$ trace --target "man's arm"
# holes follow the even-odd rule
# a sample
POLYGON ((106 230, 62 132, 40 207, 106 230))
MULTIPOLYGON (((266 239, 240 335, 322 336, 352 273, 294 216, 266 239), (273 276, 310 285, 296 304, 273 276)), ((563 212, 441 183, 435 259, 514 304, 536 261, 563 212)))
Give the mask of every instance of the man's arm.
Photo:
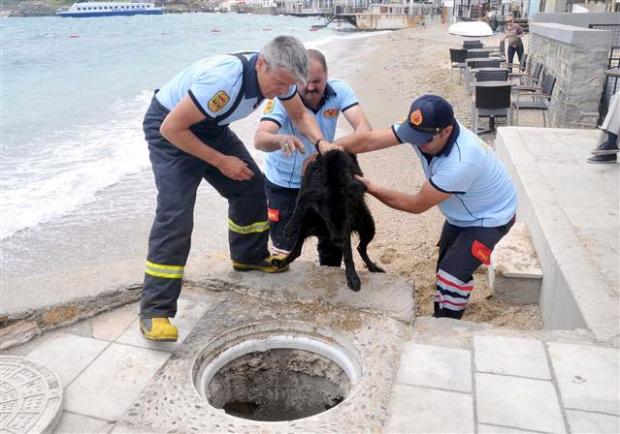
POLYGON ((365 113, 359 104, 358 104, 349 108, 343 113, 349 124, 354 128, 355 134, 363 131, 370 131, 372 128, 369 122, 365 113))
POLYGON ((450 195, 434 188, 430 182, 426 181, 418 193, 413 195, 407 194, 375 185, 374 183, 362 177, 356 176, 366 187, 368 193, 374 196, 389 207, 403 211, 409 212, 415 214, 420 214, 450 197, 450 195))
POLYGON ((277 134, 280 128, 276 122, 269 120, 262 120, 258 126, 254 139, 255 148, 265 152, 271 152, 282 149, 286 157, 297 149, 303 154, 305 151, 304 146, 301 140, 294 136, 290 135, 277 134))
POLYGON ((190 126, 203 120, 206 118, 189 96, 185 96, 172 110, 165 118, 160 128, 160 133, 171 143, 183 151, 192 155, 212 165, 217 168, 226 176, 234 180, 249 180, 255 175, 243 161, 236 157, 227 155, 221 153, 202 141, 190 130, 190 126))
POLYGON ((287 100, 281 101, 287 112, 301 133, 308 138, 310 142, 315 143, 321 138, 317 151, 322 153, 328 150, 336 148, 336 147, 324 139, 316 120, 308 111, 303 104, 300 95, 295 93, 295 96, 287 100))
POLYGON ((354 154, 368 152, 385 148, 401 144, 391 128, 386 129, 382 129, 358 132, 340 138, 333 143, 342 147, 347 151, 354 154))

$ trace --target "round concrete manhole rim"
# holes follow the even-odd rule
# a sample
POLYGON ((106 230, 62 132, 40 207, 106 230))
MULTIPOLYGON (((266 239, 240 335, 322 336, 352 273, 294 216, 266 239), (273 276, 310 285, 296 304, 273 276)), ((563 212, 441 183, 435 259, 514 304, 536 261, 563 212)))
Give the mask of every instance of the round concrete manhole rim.
POLYGON ((60 420, 63 408, 63 388, 59 376, 44 364, 21 357, 15 356, 0 356, 0 364, 3 413, 8 413, 12 415, 3 420, 3 428, 10 432, 49 433, 53 432, 60 420), (21 424, 15 426, 11 424, 17 421, 21 424), (27 415, 26 419, 18 417, 21 415, 27 415), (10 409, 10 402, 16 402, 10 409), (19 410, 25 407, 23 411, 19 410))
MULTIPOLYGON (((360 356, 354 345, 335 331, 302 322, 290 321, 277 321, 249 324, 229 330, 210 341, 194 358, 190 375, 196 393, 209 407, 217 411, 223 411, 210 403, 207 390, 212 379, 230 363, 255 353, 267 353, 273 350, 297 350, 317 355, 324 358, 341 369, 348 379, 349 384, 348 391, 342 402, 349 400, 355 393, 363 376, 363 369, 360 356)), ((298 420, 308 417, 321 416, 338 408, 339 404, 323 411, 294 419, 266 420, 247 418, 253 422, 270 424, 298 420)), ((240 419, 239 416, 226 413, 228 417, 240 419)))

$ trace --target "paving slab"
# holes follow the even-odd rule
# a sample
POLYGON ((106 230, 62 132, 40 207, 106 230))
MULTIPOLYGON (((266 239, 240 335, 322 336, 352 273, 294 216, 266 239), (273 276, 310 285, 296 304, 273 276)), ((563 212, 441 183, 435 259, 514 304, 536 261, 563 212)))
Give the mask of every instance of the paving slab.
POLYGON ((114 428, 114 424, 108 421, 95 418, 65 411, 62 415, 61 421, 53 434, 84 434, 88 433, 92 434, 97 433, 106 433, 114 428))
POLYGON ((170 357, 169 353, 113 343, 66 389, 65 410, 110 421, 114 421, 119 418, 150 380, 153 375, 166 361, 170 357))
POLYGON ((620 220, 618 215, 619 191, 619 165, 593 165, 585 163, 600 133, 595 130, 513 127, 498 129, 496 141, 496 152, 515 181, 519 198, 518 220, 527 223, 543 272, 540 306, 546 328, 589 328, 601 342, 616 338, 620 332, 619 285, 619 246, 620 220))
POLYGON ((548 343, 550 357, 565 408, 594 411, 615 415, 620 415, 620 387, 619 383, 620 367, 620 353, 617 348, 609 348, 586 345, 579 345, 556 343, 548 343))
POLYGON ((140 331, 138 313, 136 312, 131 323, 117 339, 116 342, 126 344, 163 351, 173 352, 182 344, 184 340, 209 307, 207 299, 204 294, 194 291, 184 291, 178 300, 177 305, 177 314, 173 321, 179 331, 179 340, 176 342, 155 342, 145 339, 140 331))
POLYGON ((397 383, 418 386, 423 386, 462 392, 472 392, 471 352, 466 350, 416 344, 410 340, 404 345, 397 379, 397 383))
POLYGON ((537 432, 533 431, 521 430, 515 428, 484 424, 478 424, 478 433, 481 434, 505 434, 503 433, 510 434, 528 434, 530 433, 533 434, 537 432))
POLYGON ((331 267, 322 267, 307 261, 295 261, 288 272, 268 275, 261 273, 246 273, 231 271, 230 264, 221 262, 218 269, 213 269, 206 278, 194 282, 199 285, 211 290, 232 290, 260 297, 281 301, 309 303, 320 301, 338 307, 346 307, 384 314, 408 323, 413 322, 415 312, 414 283, 389 273, 373 273, 363 270, 357 270, 363 286, 359 292, 354 292, 346 286, 345 268, 331 267))
POLYGON ((620 417, 598 413, 580 411, 578 410, 566 410, 566 414, 571 432, 574 433, 603 433, 616 434, 620 432, 620 417))
POLYGON ((66 333, 58 332, 60 333, 52 333, 39 339, 36 346, 26 356, 29 360, 38 361, 45 364, 60 377, 63 387, 67 387, 80 373, 102 353, 109 344, 109 342, 77 336, 66 333))
POLYGON ((397 384, 394 388, 394 395, 390 420, 384 430, 385 433, 474 433, 474 421, 473 400, 470 394, 445 391, 401 384, 397 384))
POLYGON ((543 343, 539 340, 507 337, 475 335, 473 340, 476 371, 481 372, 527 377, 548 380, 552 379, 543 343))
POLYGON ((517 428, 527 430, 557 433, 565 432, 564 422, 558 399, 553 384, 549 381, 537 380, 492 374, 477 373, 475 377, 478 421, 484 423, 517 428))

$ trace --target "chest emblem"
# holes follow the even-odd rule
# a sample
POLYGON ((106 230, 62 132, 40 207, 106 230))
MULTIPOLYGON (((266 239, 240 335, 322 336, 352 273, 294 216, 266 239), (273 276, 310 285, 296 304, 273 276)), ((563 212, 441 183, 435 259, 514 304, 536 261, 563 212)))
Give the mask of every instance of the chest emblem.
POLYGON ((213 112, 218 112, 224 108, 228 102, 229 102, 230 98, 226 92, 222 91, 218 91, 210 100, 208 104, 208 108, 213 112))
POLYGON ((338 110, 334 108, 328 108, 323 112, 324 116, 329 118, 338 116, 338 110))
POLYGON ((271 99, 267 99, 269 100, 266 100, 263 110, 263 114, 268 114, 272 113, 275 105, 275 101, 271 99))

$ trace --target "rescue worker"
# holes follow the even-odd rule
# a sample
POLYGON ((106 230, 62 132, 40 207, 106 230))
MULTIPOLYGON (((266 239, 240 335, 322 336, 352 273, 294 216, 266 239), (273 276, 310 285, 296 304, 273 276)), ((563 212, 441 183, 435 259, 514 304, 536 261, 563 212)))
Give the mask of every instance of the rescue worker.
POLYGON ((296 82, 305 82, 308 70, 307 51, 300 41, 291 36, 278 36, 266 44, 259 53, 247 57, 243 55, 220 55, 198 61, 175 76, 154 95, 143 124, 158 192, 156 214, 150 235, 143 294, 141 299, 140 328, 146 339, 158 341, 176 341, 179 331, 168 319, 175 316, 182 283, 183 274, 190 247, 196 191, 203 178, 228 200, 229 245, 233 268, 238 271, 257 270, 270 273, 284 271, 273 264, 267 245, 269 228, 263 175, 243 144, 227 125, 247 116, 255 110, 264 98, 278 98, 302 133, 312 142, 326 149, 333 146, 325 141, 314 119, 305 109, 296 89, 296 82))
MULTIPOLYGON (((265 159, 265 189, 267 198, 270 235, 275 253, 288 255, 292 247, 292 241, 285 238, 282 230, 291 217, 301 185, 302 169, 308 161, 316 156, 316 150, 313 144, 298 131, 280 100, 266 100, 261 120, 255 135, 255 148, 268 152, 265 159), (305 150, 304 155, 294 149, 302 146, 305 150)), ((342 80, 329 79, 325 56, 319 50, 309 49, 309 76, 307 84, 298 91, 308 112, 314 116, 324 137, 331 142, 335 136, 338 117, 341 112, 356 132, 366 131, 372 129, 354 91, 342 80)), ((318 247, 320 265, 340 266, 342 258, 342 251, 325 241, 320 241, 318 247)))
POLYGON ((424 212, 437 204, 446 219, 439 241, 439 255, 436 270, 436 288, 434 300, 434 316, 461 319, 473 287, 473 273, 483 263, 489 265, 492 249, 502 237, 506 235, 514 223, 517 206, 516 189, 501 162, 490 148, 472 132, 466 128, 455 119, 451 105, 444 99, 435 95, 424 95, 412 103, 407 120, 388 129, 375 130, 347 136, 334 142, 352 153, 368 152, 404 143, 411 143, 420 160, 427 180, 416 194, 404 193, 381 187, 366 179, 359 178, 366 186, 367 192, 392 208, 416 214, 424 212))

